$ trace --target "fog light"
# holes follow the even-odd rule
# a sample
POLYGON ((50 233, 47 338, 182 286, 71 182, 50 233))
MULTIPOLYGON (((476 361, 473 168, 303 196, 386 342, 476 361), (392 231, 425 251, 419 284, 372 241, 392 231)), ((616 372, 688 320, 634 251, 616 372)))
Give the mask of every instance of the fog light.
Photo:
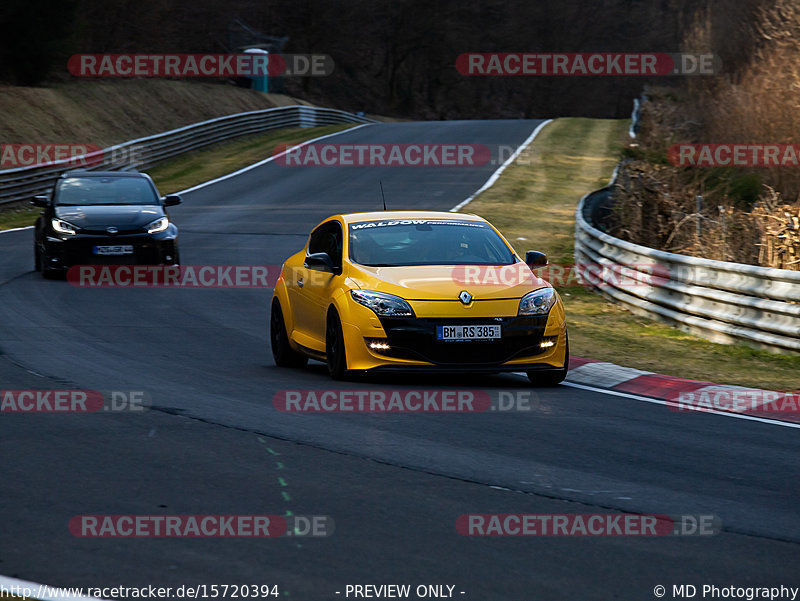
POLYGON ((540 343, 540 348, 544 349, 549 348, 555 345, 555 341, 551 340, 545 340, 540 343))
POLYGON ((390 349, 390 345, 382 341, 374 340, 369 343, 369 348, 373 350, 385 351, 390 349))

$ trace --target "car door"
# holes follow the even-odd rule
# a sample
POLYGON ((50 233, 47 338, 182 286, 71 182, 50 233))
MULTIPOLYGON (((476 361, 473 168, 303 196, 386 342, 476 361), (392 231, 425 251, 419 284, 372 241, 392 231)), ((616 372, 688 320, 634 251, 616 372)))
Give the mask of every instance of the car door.
MULTIPOLYGON (((299 271, 297 279, 297 303, 295 308, 296 314, 297 328, 316 342, 313 348, 324 351, 326 318, 331 295, 337 284, 336 278, 341 277, 331 273, 303 267, 299 271)), ((335 267, 341 269, 342 258, 343 233, 341 224, 336 219, 322 224, 312 232, 307 248, 307 255, 325 251, 331 258, 335 267)))

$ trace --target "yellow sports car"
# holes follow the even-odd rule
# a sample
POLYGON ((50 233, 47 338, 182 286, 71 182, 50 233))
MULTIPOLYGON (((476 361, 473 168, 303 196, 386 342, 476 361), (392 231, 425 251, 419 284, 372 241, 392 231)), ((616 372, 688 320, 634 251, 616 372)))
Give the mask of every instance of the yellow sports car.
POLYGON ((275 363, 282 367, 302 367, 310 358, 327 363, 332 378, 345 379, 349 374, 390 371, 485 373, 525 371, 533 384, 553 385, 562 381, 567 374, 569 352, 565 314, 561 299, 551 285, 534 274, 531 268, 547 265, 546 255, 529 250, 523 262, 502 235, 487 221, 475 215, 426 211, 387 211, 334 215, 313 229, 304 250, 292 255, 284 264, 271 301, 270 340, 275 363))

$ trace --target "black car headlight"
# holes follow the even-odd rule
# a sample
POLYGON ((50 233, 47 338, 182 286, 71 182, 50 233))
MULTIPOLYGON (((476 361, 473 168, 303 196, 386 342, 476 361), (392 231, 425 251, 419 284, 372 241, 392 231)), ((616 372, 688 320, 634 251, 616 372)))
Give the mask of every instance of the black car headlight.
POLYGON ((521 300, 519 306, 518 315, 540 315, 547 314, 554 305, 557 297, 554 288, 543 288, 526 294, 521 300))
POLYGON ((354 301, 367 307, 374 312, 380 317, 410 317, 414 316, 413 310, 407 301, 397 296, 389 294, 374 291, 356 290, 351 290, 351 296, 354 301))
POLYGON ((152 234, 161 232, 166 230, 169 226, 169 221, 166 216, 155 220, 149 224, 146 228, 147 233, 152 234))
POLYGON ((77 233, 77 228, 71 224, 63 220, 56 218, 51 219, 51 223, 53 230, 59 233, 64 234, 73 235, 77 233))

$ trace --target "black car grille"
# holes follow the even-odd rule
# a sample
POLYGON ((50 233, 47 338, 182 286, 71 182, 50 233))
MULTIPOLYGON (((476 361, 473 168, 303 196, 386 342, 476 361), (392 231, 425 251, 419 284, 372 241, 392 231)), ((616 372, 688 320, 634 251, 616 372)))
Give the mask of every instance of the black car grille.
POLYGON ((105 236, 82 236, 78 238, 68 240, 54 252, 58 252, 64 264, 69 265, 89 264, 106 265, 120 265, 157 264, 163 262, 162 256, 166 253, 173 254, 171 250, 174 246, 173 241, 156 241, 147 236, 117 236, 113 237, 105 236), (94 253, 94 247, 99 245, 129 245, 133 247, 133 253, 124 255, 102 255, 94 253))
POLYGON ((101 226, 99 227, 81 229, 81 233, 85 235, 98 236, 105 238, 115 238, 121 236, 140 234, 144 233, 143 228, 139 227, 129 228, 129 229, 118 227, 116 233, 112 234, 108 232, 106 226, 101 226))
POLYGON ((390 348, 379 352, 390 357, 425 361, 439 365, 464 365, 485 366, 498 365, 519 357, 533 356, 544 352, 540 347, 547 321, 547 316, 538 316, 490 318, 381 318, 381 323, 387 335, 390 348), (496 341, 436 341, 436 325, 466 325, 501 325, 501 339, 496 341))

